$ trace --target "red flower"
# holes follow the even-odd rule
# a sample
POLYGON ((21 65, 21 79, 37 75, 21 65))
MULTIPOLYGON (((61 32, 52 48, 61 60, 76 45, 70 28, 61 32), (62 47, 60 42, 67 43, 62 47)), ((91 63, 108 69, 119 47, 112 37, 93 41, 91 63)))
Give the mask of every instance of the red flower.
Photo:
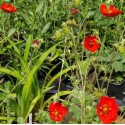
POLYGON ((32 47, 39 47, 39 43, 40 44, 38 40, 34 40, 32 44, 32 47))
POLYGON ((105 124, 109 124, 113 122, 117 119, 119 107, 118 106, 115 99, 110 97, 104 96, 102 96, 98 104, 97 105, 96 110, 97 108, 97 114, 101 121, 105 124))
POLYGON ((97 43, 98 39, 96 36, 89 36, 85 38, 83 46, 88 50, 92 52, 96 52, 98 49, 99 48, 99 44, 97 43))
POLYGON ((49 108, 49 114, 51 119, 55 121, 62 121, 62 120, 66 114, 67 112, 67 108, 60 103, 51 102, 49 108))
POLYGON ((77 14, 79 12, 78 9, 74 8, 72 8, 71 11, 72 14, 77 14))
POLYGON ((3 4, 2 2, 2 5, 0 7, 2 10, 8 13, 12 13, 17 11, 17 10, 13 5, 9 4, 8 4, 4 2, 3 4))
POLYGON ((103 15, 108 17, 112 17, 116 16, 120 14, 122 14, 122 12, 123 11, 119 10, 112 5, 111 4, 109 8, 106 8, 108 7, 104 4, 101 4, 100 6, 100 10, 102 14, 103 15))

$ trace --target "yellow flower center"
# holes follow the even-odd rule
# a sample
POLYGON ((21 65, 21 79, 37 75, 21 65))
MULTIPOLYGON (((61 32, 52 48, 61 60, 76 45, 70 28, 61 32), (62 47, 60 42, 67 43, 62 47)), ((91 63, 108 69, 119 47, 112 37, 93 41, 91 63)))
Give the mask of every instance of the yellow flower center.
POLYGON ((101 110, 100 114, 102 114, 107 115, 111 109, 112 108, 107 107, 109 106, 105 104, 101 106, 100 105, 100 110, 101 110))
POLYGON ((94 44, 92 40, 91 41, 90 39, 89 45, 91 48, 94 44))
POLYGON ((59 114, 59 112, 55 111, 54 114, 56 116, 60 115, 59 114))
POLYGON ((113 11, 112 10, 108 10, 108 14, 111 14, 113 11))
POLYGON ((56 111, 53 111, 55 112, 51 112, 53 113, 55 117, 61 117, 60 112, 56 111))

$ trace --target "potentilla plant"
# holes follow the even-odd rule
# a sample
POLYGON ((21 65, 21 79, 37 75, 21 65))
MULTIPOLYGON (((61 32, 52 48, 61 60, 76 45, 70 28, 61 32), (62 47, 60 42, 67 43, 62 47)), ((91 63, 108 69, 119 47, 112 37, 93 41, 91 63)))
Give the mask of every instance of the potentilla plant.
MULTIPOLYGON (((94 91, 96 97, 101 97, 103 94, 106 95, 108 90, 108 86, 109 84, 112 80, 112 75, 113 73, 118 71, 119 70, 116 71, 115 64, 117 60, 119 55, 121 55, 121 53, 117 52, 116 48, 113 47, 113 44, 111 45, 113 37, 110 37, 108 32, 106 31, 108 30, 114 32, 112 31, 116 28, 111 26, 115 23, 111 22, 112 21, 116 19, 114 18, 118 19, 117 16, 120 16, 118 15, 123 14, 123 11, 116 8, 112 5, 109 5, 109 7, 103 3, 101 3, 99 9, 101 15, 102 13, 102 19, 104 19, 104 21, 103 21, 100 19, 97 24, 98 30, 100 32, 92 32, 95 34, 87 33, 91 35, 88 35, 85 33, 86 36, 83 41, 84 53, 85 56, 83 62, 88 62, 85 64, 87 64, 89 61, 90 65, 86 65, 87 66, 82 69, 82 65, 77 72, 73 74, 76 80, 77 78, 79 82, 77 85, 82 86, 83 90, 80 91, 82 91, 84 96, 82 97, 83 99, 83 103, 80 99, 82 105, 80 109, 81 112, 84 112, 84 116, 81 115, 78 115, 82 117, 81 123, 85 123, 85 118, 83 117, 86 115, 85 112, 85 106, 86 104, 84 99, 86 94, 87 94, 86 86, 88 86, 87 84, 93 84, 96 82, 98 83, 99 91, 96 88, 95 90, 93 85, 90 85, 89 88, 91 92, 94 91), (107 83, 108 81, 107 90, 105 91, 99 89, 102 89, 98 82, 99 79, 101 79, 99 74, 103 72, 104 73, 103 77, 105 78, 107 77, 102 83, 102 85, 106 79, 107 83), (94 69, 94 71, 92 73, 90 72, 93 67, 94 69), (92 74, 91 80, 89 76, 90 75, 91 76, 92 74), (101 31, 99 30, 103 30, 103 32, 101 31), (107 76, 109 73, 109 77, 107 76), (84 71, 89 70, 86 72, 84 71), (108 22, 108 24, 105 23, 108 22), (91 58, 90 59, 90 60, 87 59, 91 58), (103 26, 102 28, 100 27, 103 26), (108 44, 109 42, 109 46, 108 44), (80 81, 81 79, 81 83, 80 81)), ((114 110, 117 112, 115 112, 111 110, 110 106, 107 106, 106 102, 104 102, 104 110, 102 105, 100 108, 101 111, 99 115, 100 120, 101 120, 105 123, 110 123, 115 122, 118 116, 118 104, 117 105, 115 100, 115 102, 117 110, 114 110), (104 114, 104 118, 105 120, 104 122, 102 118, 104 114), (108 113, 110 116, 110 112, 112 117, 108 116, 108 113), (105 117, 107 117, 107 121, 106 119, 105 117)), ((80 55, 79 57, 80 53, 78 51, 78 44, 76 45, 77 42, 75 41, 79 41, 80 37, 74 34, 77 34, 77 32, 75 32, 77 28, 77 27, 72 29, 70 34, 72 38, 69 38, 68 41, 72 40, 73 45, 74 44, 72 52, 75 53, 75 57, 69 58, 71 59, 75 59, 75 63, 79 66, 79 62, 77 61, 81 60, 80 55)), ((117 37, 115 36, 116 41, 120 39, 120 36, 117 37)), ((78 123, 80 122, 79 119, 81 119, 77 116, 78 123)), ((117 27, 116 33, 119 27, 119 23, 117 27)), ((72 84, 76 85, 75 84, 74 81, 73 79, 72 84)), ((90 30, 89 28, 84 30, 86 30, 86 31, 90 30)), ((76 115, 79 113, 77 111, 77 113, 74 111, 76 115)), ((121 0, 121 2, 121 7, 123 4, 121 0)), ((95 29, 93 29, 93 31, 98 31, 95 29)), ((124 70, 122 66, 121 70, 124 70)), ((123 35, 123 33, 121 36, 122 39, 123 35)), ((80 24, 76 25, 79 26, 80 24)), ((119 60, 121 58, 120 56, 119 60)), ((125 64, 123 63, 122 63, 123 65, 125 64)))

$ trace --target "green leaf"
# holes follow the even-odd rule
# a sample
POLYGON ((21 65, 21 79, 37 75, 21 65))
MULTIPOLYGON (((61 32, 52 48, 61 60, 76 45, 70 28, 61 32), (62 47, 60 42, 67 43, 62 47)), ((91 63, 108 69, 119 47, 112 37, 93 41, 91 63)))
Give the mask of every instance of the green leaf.
POLYGON ((46 87, 47 88, 58 78, 62 75, 73 69, 74 69, 78 66, 74 65, 69 67, 65 69, 64 69, 60 72, 58 73, 54 76, 53 77, 47 84, 46 87))
POLYGON ((36 9, 36 12, 40 12, 43 7, 45 0, 41 0, 38 5, 36 9))
POLYGON ((90 60, 85 60, 87 61, 79 61, 80 69, 78 70, 81 70, 82 74, 86 75, 87 74, 89 70, 88 69, 90 65, 90 60))
POLYGON ((87 18, 88 18, 94 15, 95 13, 95 11, 89 11, 86 17, 87 18))
POLYGON ((45 3, 44 9, 43 16, 46 22, 47 18, 48 10, 48 7, 45 3))
POLYGON ((13 47, 16 52, 21 55, 19 50, 16 46, 14 42, 12 42, 9 38, 8 40, 9 42, 13 47))
POLYGON ((32 101, 29 106, 29 108, 26 114, 25 115, 24 119, 26 120, 34 107, 37 101, 39 100, 40 96, 40 95, 36 97, 32 100, 32 101))
POLYGON ((46 76, 42 84, 42 86, 41 91, 42 93, 45 88, 44 89, 45 85, 45 82, 46 84, 47 80, 49 77, 52 71, 60 64, 62 63, 60 62, 58 63, 52 67, 46 75, 46 76))
POLYGON ((81 112, 80 106, 79 108, 77 105, 70 105, 69 110, 69 111, 73 113, 73 117, 78 121, 80 120, 81 112))
POLYGON ((13 69, 14 70, 7 69, 9 68, 0 67, 0 72, 5 73, 11 75, 20 80, 22 80, 23 76, 17 71, 13 69))
POLYGON ((27 70, 27 67, 26 62, 22 56, 16 52, 14 50, 14 54, 15 54, 17 58, 19 58, 20 61, 22 65, 21 67, 23 72, 27 70))
POLYGON ((55 49, 55 53, 53 50, 52 55, 54 57, 50 58, 49 62, 51 62, 52 61, 63 53, 61 49, 57 49, 56 51, 55 49))
POLYGON ((30 34, 26 42, 26 45, 24 53, 24 60, 27 62, 30 49, 32 39, 31 41, 32 37, 32 34, 31 36, 30 34))
POLYGON ((11 117, 7 120, 7 124, 12 124, 12 123, 15 119, 15 117, 11 117))
POLYGON ((121 72, 125 71, 125 65, 119 61, 114 61, 116 62, 113 62, 111 66, 112 66, 112 67, 115 71, 116 72, 121 71, 121 72))
POLYGON ((45 52, 43 53, 42 54, 38 60, 37 60, 35 64, 31 70, 32 71, 29 71, 27 78, 25 82, 26 83, 23 88, 22 93, 24 107, 26 107, 25 110, 26 113, 28 109, 27 108, 29 107, 27 103, 27 101, 31 100, 30 99, 31 94, 32 95, 31 91, 32 93, 31 89, 32 91, 32 85, 31 87, 32 84, 33 76, 35 72, 36 72, 43 62, 47 57, 55 48, 58 44, 59 44, 61 43, 57 43, 57 44, 53 46, 45 52))
POLYGON ((51 24, 51 22, 48 22, 43 28, 41 32, 42 34, 46 33, 46 32, 49 28, 51 24))
POLYGON ((6 98, 6 94, 4 93, 0 93, 0 100, 4 100, 6 98))
POLYGON ((32 23, 31 22, 29 18, 29 16, 28 16, 24 13, 20 12, 20 16, 22 16, 28 25, 32 23))
POLYGON ((29 77, 30 81, 31 80, 34 73, 36 72, 43 62, 47 57, 55 48, 56 46, 60 44, 61 43, 58 43, 56 44, 49 49, 45 52, 41 54, 40 58, 37 60, 30 73, 28 77, 29 77))
POLYGON ((104 20, 99 20, 99 23, 98 21, 97 26, 108 26, 115 23, 114 22, 113 20, 103 19, 104 20))
POLYGON ((8 32, 8 37, 9 37, 17 30, 15 28, 11 28, 8 32))
POLYGON ((97 26, 104 26, 108 24, 108 21, 106 20, 100 20, 97 24, 97 26))
POLYGON ((51 89, 55 87, 53 86, 51 87, 45 88, 41 93, 41 94, 45 93, 51 89))
POLYGON ((4 117, 0 116, 0 120, 8 120, 10 118, 8 117, 4 117))

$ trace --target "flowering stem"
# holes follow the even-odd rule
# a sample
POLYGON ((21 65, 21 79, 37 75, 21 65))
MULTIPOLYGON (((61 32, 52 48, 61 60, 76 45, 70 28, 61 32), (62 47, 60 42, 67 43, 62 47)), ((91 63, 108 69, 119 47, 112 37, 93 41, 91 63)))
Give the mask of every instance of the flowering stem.
MULTIPOLYGON (((107 32, 106 30, 105 32, 102 43, 101 42, 101 46, 99 56, 99 58, 102 53, 103 55, 103 50, 106 38, 107 32)), ((107 30, 108 30, 108 29, 107 28, 107 30)))
POLYGON ((113 72, 113 68, 112 67, 108 80, 108 82, 106 90, 106 95, 107 93, 110 82, 111 77, 113 72))
MULTIPOLYGON (((61 82, 61 76, 64 65, 64 59, 62 59, 62 61, 61 72, 59 80, 58 93, 57 93, 59 97, 60 86, 61 82)), ((66 37, 65 40, 64 45, 65 43, 64 48, 64 57, 65 59, 66 47, 66 39, 67 41, 66 37)))
MULTIPOLYGON (((123 6, 123 1, 125 0, 120 0, 120 5, 121 3, 120 10, 122 10, 123 6)), ((119 18, 119 22, 120 22, 120 17, 122 16, 117 17, 119 18)), ((118 24, 119 24, 120 23, 118 23, 118 24)))
MULTIPOLYGON (((79 36, 77 40, 76 39, 74 36, 75 36, 73 32, 73 28, 71 28, 71 34, 70 35, 73 42, 73 52, 75 56, 75 63, 78 67, 78 72, 76 72, 76 77, 78 74, 78 78, 80 75, 80 78, 83 95, 80 106, 81 106, 81 124, 84 123, 85 123, 85 116, 84 118, 85 114, 85 91, 86 81, 87 83, 86 79, 86 74, 83 79, 83 76, 79 62, 79 57, 78 59, 79 56, 77 50, 77 45, 79 42, 79 36)), ((81 26, 82 27, 82 26, 84 22, 84 20, 81 26)), ((80 31, 81 29, 82 28, 79 29, 80 31)), ((86 28, 85 29, 86 31, 86 28)), ((83 55, 83 52, 82 53, 83 55)))

